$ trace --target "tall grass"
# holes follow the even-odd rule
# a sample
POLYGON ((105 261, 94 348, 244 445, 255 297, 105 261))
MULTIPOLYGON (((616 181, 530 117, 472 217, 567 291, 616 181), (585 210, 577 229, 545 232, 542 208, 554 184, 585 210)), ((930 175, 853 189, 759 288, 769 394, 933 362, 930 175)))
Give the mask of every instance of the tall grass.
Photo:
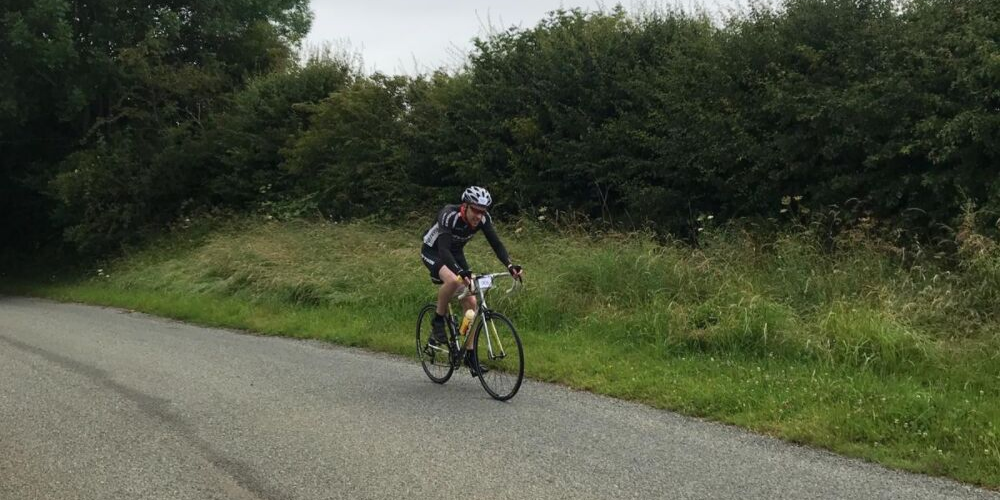
MULTIPOLYGON (((982 485, 1000 487, 1000 313, 1000 245, 976 233, 971 219, 959 234, 960 258, 957 266, 928 258, 916 263, 904 260, 896 249, 869 235, 845 232, 830 247, 805 228, 769 236, 735 227, 710 229, 697 247, 658 241, 644 233, 595 236, 565 228, 555 230, 529 218, 500 228, 513 257, 526 268, 527 287, 520 295, 490 297, 493 306, 511 314, 525 338, 529 376, 738 424, 760 431, 913 470, 946 475, 982 485)), ((334 224, 242 219, 191 240, 184 231, 93 272, 92 277, 70 284, 34 287, 35 292, 54 297, 114 304, 203 322, 293 336, 317 338, 404 354, 412 350, 412 327, 418 306, 432 299, 435 291, 418 256, 421 223, 401 228, 369 222, 334 224)), ((500 269, 484 241, 473 242, 468 253, 473 268, 483 272, 500 269)))

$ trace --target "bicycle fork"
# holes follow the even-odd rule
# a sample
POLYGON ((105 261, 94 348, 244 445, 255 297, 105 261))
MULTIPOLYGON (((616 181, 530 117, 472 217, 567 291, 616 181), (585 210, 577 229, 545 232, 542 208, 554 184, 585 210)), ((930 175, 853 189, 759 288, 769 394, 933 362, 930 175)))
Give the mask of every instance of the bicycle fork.
POLYGON ((506 353, 504 349, 494 322, 487 314, 483 314, 482 321, 482 325, 486 335, 486 339, 487 353, 490 360, 504 359, 506 357, 506 353))

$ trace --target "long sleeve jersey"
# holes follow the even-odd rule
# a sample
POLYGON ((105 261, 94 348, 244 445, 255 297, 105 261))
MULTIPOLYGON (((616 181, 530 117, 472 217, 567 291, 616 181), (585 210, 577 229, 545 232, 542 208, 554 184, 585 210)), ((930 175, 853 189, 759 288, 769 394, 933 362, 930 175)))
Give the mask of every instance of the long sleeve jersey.
POLYGON ((455 255, 463 253, 464 247, 478 231, 482 230, 488 242, 499 260, 506 266, 510 264, 510 258, 504 246, 497 235, 493 225, 491 216, 486 212, 479 224, 475 227, 470 226, 463 218, 460 213, 460 205, 446 205, 439 213, 435 222, 428 230, 423 237, 424 251, 435 249, 445 265, 453 272, 457 274, 462 270, 456 261, 455 255))

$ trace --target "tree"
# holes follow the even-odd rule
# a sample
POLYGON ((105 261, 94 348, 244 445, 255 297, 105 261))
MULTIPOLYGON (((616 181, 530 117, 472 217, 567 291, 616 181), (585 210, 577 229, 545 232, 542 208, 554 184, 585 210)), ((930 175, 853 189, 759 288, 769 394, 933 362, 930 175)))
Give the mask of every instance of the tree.
POLYGON ((91 159, 113 157, 120 182, 198 176, 197 170, 188 165, 187 172, 156 172, 178 162, 155 159, 171 142, 184 141, 199 135, 208 112, 222 105, 225 93, 238 87, 249 76, 288 66, 295 46, 307 32, 311 17, 305 0, 203 0, 175 1, 46 0, 6 2, 0 9, 0 56, 5 63, 0 72, 0 136, 5 160, 4 185, 13 194, 2 208, 6 217, 0 230, 9 242, 24 216, 39 226, 54 204, 41 196, 50 178, 55 201, 63 206, 56 227, 66 227, 75 242, 89 234, 124 234, 161 221, 175 213, 183 200, 150 193, 136 196, 160 200, 148 211, 124 208, 110 212, 133 214, 111 224, 106 216, 86 219, 95 210, 78 210, 83 203, 98 206, 114 202, 96 189, 107 185, 89 163, 91 159), (84 191, 67 187, 71 178, 82 180, 87 172, 94 172, 92 190, 84 191), (124 231, 111 230, 123 223, 124 231), (155 215, 151 220, 135 215, 155 215))

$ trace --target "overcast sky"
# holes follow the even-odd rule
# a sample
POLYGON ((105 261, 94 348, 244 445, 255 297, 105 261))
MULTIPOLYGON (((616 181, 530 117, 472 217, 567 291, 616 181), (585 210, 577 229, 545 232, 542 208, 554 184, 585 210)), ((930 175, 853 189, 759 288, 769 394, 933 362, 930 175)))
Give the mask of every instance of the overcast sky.
MULTIPOLYGON (((347 51, 362 58, 366 70, 394 74, 425 73, 439 67, 457 68, 461 63, 464 55, 472 49, 471 38, 488 35, 491 25, 494 30, 502 30, 512 26, 531 28, 550 11, 560 8, 569 9, 575 7, 596 11, 603 5, 607 11, 616 3, 578 0, 347 0, 312 0, 311 7, 315 15, 312 29, 306 41, 307 46, 318 46, 329 42, 335 51, 347 51)), ((665 2, 631 1, 620 2, 630 11, 665 2)), ((721 5, 731 5, 740 0, 707 0, 708 10, 716 10, 721 5)), ((699 0, 674 0, 670 3, 690 9, 700 4, 699 0)))

